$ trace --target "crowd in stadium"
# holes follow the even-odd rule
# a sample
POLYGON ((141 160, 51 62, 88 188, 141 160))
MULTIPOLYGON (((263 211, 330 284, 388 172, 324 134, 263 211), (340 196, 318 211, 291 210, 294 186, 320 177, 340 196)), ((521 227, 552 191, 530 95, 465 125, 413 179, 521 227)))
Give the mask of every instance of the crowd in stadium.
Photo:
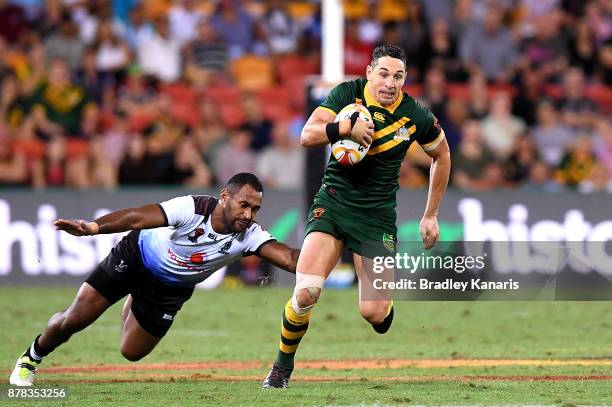
MULTIPOLYGON (((304 148, 299 146, 299 132, 307 114, 304 77, 320 72, 322 23, 320 1, 244 0, 0 0, 0 186, 111 188, 130 185, 180 185, 206 187, 224 183, 234 172, 256 172, 268 187, 297 189, 303 185, 304 148)), ((406 90, 434 112, 445 131, 453 158, 452 186, 471 191, 499 188, 514 188, 555 192, 566 188, 586 193, 612 190, 612 0, 345 0, 345 74, 363 76, 373 48, 380 43, 400 45, 408 54, 406 90)), ((427 182, 428 160, 415 144, 401 168, 401 188, 424 188, 427 182)))

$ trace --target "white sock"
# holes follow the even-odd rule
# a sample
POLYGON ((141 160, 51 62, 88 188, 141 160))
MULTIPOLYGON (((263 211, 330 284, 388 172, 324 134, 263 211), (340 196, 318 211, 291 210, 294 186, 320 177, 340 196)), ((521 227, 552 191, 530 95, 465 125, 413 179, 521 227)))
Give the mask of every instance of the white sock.
POLYGON ((34 343, 33 343, 30 348, 30 351, 29 351, 31 358, 40 363, 42 361, 42 357, 37 354, 34 349, 34 343))

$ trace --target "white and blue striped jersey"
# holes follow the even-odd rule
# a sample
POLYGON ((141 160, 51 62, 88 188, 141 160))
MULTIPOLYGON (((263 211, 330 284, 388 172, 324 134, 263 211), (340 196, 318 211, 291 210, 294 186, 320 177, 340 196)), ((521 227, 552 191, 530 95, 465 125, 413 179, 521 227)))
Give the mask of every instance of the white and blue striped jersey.
POLYGON ((275 240, 270 234, 254 222, 241 233, 221 234, 213 230, 211 223, 211 214, 218 200, 210 196, 181 196, 159 204, 166 216, 168 227, 141 230, 138 242, 143 262, 146 268, 160 280, 169 285, 193 286, 203 281, 217 270, 243 256, 255 254, 264 243, 275 240))

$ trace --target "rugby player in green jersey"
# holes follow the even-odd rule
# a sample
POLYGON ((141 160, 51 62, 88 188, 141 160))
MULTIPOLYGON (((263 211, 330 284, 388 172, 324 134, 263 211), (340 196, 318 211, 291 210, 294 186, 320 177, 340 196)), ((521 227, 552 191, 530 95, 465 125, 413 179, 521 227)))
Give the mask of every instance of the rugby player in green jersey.
MULTIPOLYGON (((286 388, 293 368, 295 352, 308 327, 311 312, 318 299, 325 280, 339 260, 344 247, 348 247, 353 253, 358 278, 363 285, 365 276, 364 259, 371 259, 376 256, 394 256, 396 240, 396 196, 400 166, 412 142, 417 142, 432 159, 428 197, 424 214, 420 224, 420 232, 425 249, 432 248, 440 236, 437 218, 439 205, 448 183, 450 168, 450 152, 442 129, 431 112, 402 91, 406 75, 406 60, 404 51, 398 47, 382 45, 373 50, 372 60, 366 71, 366 78, 341 83, 332 90, 325 101, 312 113, 301 133, 301 145, 308 147, 321 146, 347 137, 365 146, 370 146, 367 156, 360 162, 351 166, 343 166, 331 155, 320 190, 316 194, 308 215, 305 238, 297 265, 296 284, 292 298, 286 303, 282 318, 280 347, 273 367, 263 383, 263 387, 286 388), (348 104, 360 103, 367 107, 373 117, 372 121, 361 120, 355 113, 351 119, 334 122, 338 112, 348 104)), ((359 309, 362 315, 378 333, 385 333, 390 328, 393 317, 393 304, 389 295, 379 300, 365 300, 360 289, 359 309)))

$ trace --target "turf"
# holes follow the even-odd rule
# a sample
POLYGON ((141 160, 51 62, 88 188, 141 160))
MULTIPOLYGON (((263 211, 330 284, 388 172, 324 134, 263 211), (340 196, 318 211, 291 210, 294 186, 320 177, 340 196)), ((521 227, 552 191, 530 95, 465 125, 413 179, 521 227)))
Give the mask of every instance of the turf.
MULTIPOLYGON (((266 391, 258 388, 278 348, 280 312, 291 291, 287 288, 258 288, 254 289, 200 291, 186 304, 168 335, 151 355, 136 364, 129 364, 118 352, 120 332, 120 304, 113 307, 92 326, 74 337, 44 361, 38 376, 40 386, 67 386, 69 404, 131 404, 137 399, 139 404, 165 405, 214 404, 236 405, 475 404, 612 404, 612 379, 600 380, 612 376, 612 302, 397 302, 395 323, 387 335, 377 335, 358 314, 356 291, 326 291, 316 309, 310 329, 299 350, 298 361, 357 359, 432 359, 457 361, 463 359, 534 359, 563 362, 559 364, 510 365, 417 367, 413 366, 368 369, 320 367, 297 369, 290 389, 266 391), (153 371, 149 365, 163 363, 192 363, 206 361, 250 361, 251 365, 238 369, 218 367, 204 370, 160 367, 153 371), (100 365, 143 366, 142 371, 60 371, 63 366, 100 365), (582 359, 578 365, 568 359, 582 359)), ((75 288, 34 288, 0 287, 0 325, 0 360, 6 377, 18 355, 42 329, 49 316, 70 304, 75 288)))

